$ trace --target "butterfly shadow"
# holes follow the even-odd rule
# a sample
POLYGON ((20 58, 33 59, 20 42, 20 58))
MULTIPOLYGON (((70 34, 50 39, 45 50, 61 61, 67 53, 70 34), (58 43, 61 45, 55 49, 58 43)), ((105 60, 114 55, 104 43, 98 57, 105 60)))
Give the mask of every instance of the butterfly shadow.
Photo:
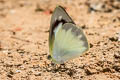
POLYGON ((66 65, 64 64, 58 64, 53 63, 49 64, 46 66, 46 70, 47 72, 58 73, 60 74, 65 73, 71 77, 75 74, 76 70, 75 69, 66 67, 66 65))

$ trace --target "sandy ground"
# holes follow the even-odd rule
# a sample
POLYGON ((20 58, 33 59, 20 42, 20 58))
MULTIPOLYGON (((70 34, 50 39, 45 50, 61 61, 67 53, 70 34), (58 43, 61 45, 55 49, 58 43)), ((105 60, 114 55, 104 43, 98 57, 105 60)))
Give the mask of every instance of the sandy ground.
POLYGON ((120 0, 0 0, 0 80, 120 80, 120 0), (82 55, 79 57, 67 62, 63 65, 56 65, 52 64, 50 60, 47 59, 49 52, 48 42, 49 30, 50 20, 52 13, 52 12, 56 6, 57 5, 62 5, 75 22, 78 25, 83 28, 83 30, 86 34, 87 37, 90 44, 90 50, 86 53, 82 55))

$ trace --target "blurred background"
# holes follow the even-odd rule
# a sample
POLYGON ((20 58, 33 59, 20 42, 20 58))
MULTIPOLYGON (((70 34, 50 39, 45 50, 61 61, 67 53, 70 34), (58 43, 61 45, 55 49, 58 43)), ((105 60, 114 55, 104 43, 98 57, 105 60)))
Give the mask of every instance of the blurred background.
POLYGON ((120 0, 0 0, 0 80, 55 80, 120 80, 120 0), (82 28, 87 37, 90 44, 90 50, 82 55, 80 57, 65 63, 65 65, 53 65, 50 60, 47 59, 49 52, 48 41, 50 22, 51 16, 54 10, 57 5, 62 5, 60 6, 64 7, 67 12, 78 26, 82 28))

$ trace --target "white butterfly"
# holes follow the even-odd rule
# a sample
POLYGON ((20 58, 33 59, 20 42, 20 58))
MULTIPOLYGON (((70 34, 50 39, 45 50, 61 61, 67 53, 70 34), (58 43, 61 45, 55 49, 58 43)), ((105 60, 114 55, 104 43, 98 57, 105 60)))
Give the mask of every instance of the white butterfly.
POLYGON ((70 17, 65 10, 65 9, 60 6, 57 6, 53 13, 51 20, 50 29, 49 38, 49 42, 50 54, 53 62, 58 63, 60 64, 66 62, 64 61, 70 60, 74 58, 78 57, 83 53, 87 51, 88 51, 89 47, 87 39, 81 28, 78 28, 71 18, 70 17))

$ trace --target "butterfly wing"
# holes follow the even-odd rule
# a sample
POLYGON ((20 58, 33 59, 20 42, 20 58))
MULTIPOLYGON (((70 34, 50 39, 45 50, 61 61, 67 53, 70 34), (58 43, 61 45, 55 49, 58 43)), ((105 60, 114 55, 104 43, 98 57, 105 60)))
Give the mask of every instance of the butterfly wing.
POLYGON ((72 59, 76 57, 79 57, 82 53, 86 52, 89 48, 88 42, 86 37, 81 28, 78 29, 75 24, 69 23, 62 24, 62 23, 58 26, 63 26, 57 29, 59 30, 55 30, 56 33, 55 38, 54 44, 53 47, 54 47, 53 49, 53 53, 52 57, 54 61, 54 62, 59 63, 63 63, 65 61, 72 59))
POLYGON ((89 46, 86 38, 82 30, 83 29, 78 29, 73 21, 64 9, 65 8, 60 7, 62 6, 57 6, 53 13, 51 20, 50 27, 49 38, 49 42, 50 54, 52 58, 53 61, 57 63, 62 63, 67 60, 72 59, 79 56, 79 55, 83 53, 89 49, 89 46))
POLYGON ((55 37, 55 35, 54 31, 58 26, 59 23, 64 23, 62 24, 67 23, 73 23, 74 24, 73 20, 72 20, 65 10, 65 9, 60 6, 57 6, 55 9, 51 18, 50 26, 49 37, 49 47, 50 49, 49 50, 51 55, 53 51, 53 45, 55 37))

